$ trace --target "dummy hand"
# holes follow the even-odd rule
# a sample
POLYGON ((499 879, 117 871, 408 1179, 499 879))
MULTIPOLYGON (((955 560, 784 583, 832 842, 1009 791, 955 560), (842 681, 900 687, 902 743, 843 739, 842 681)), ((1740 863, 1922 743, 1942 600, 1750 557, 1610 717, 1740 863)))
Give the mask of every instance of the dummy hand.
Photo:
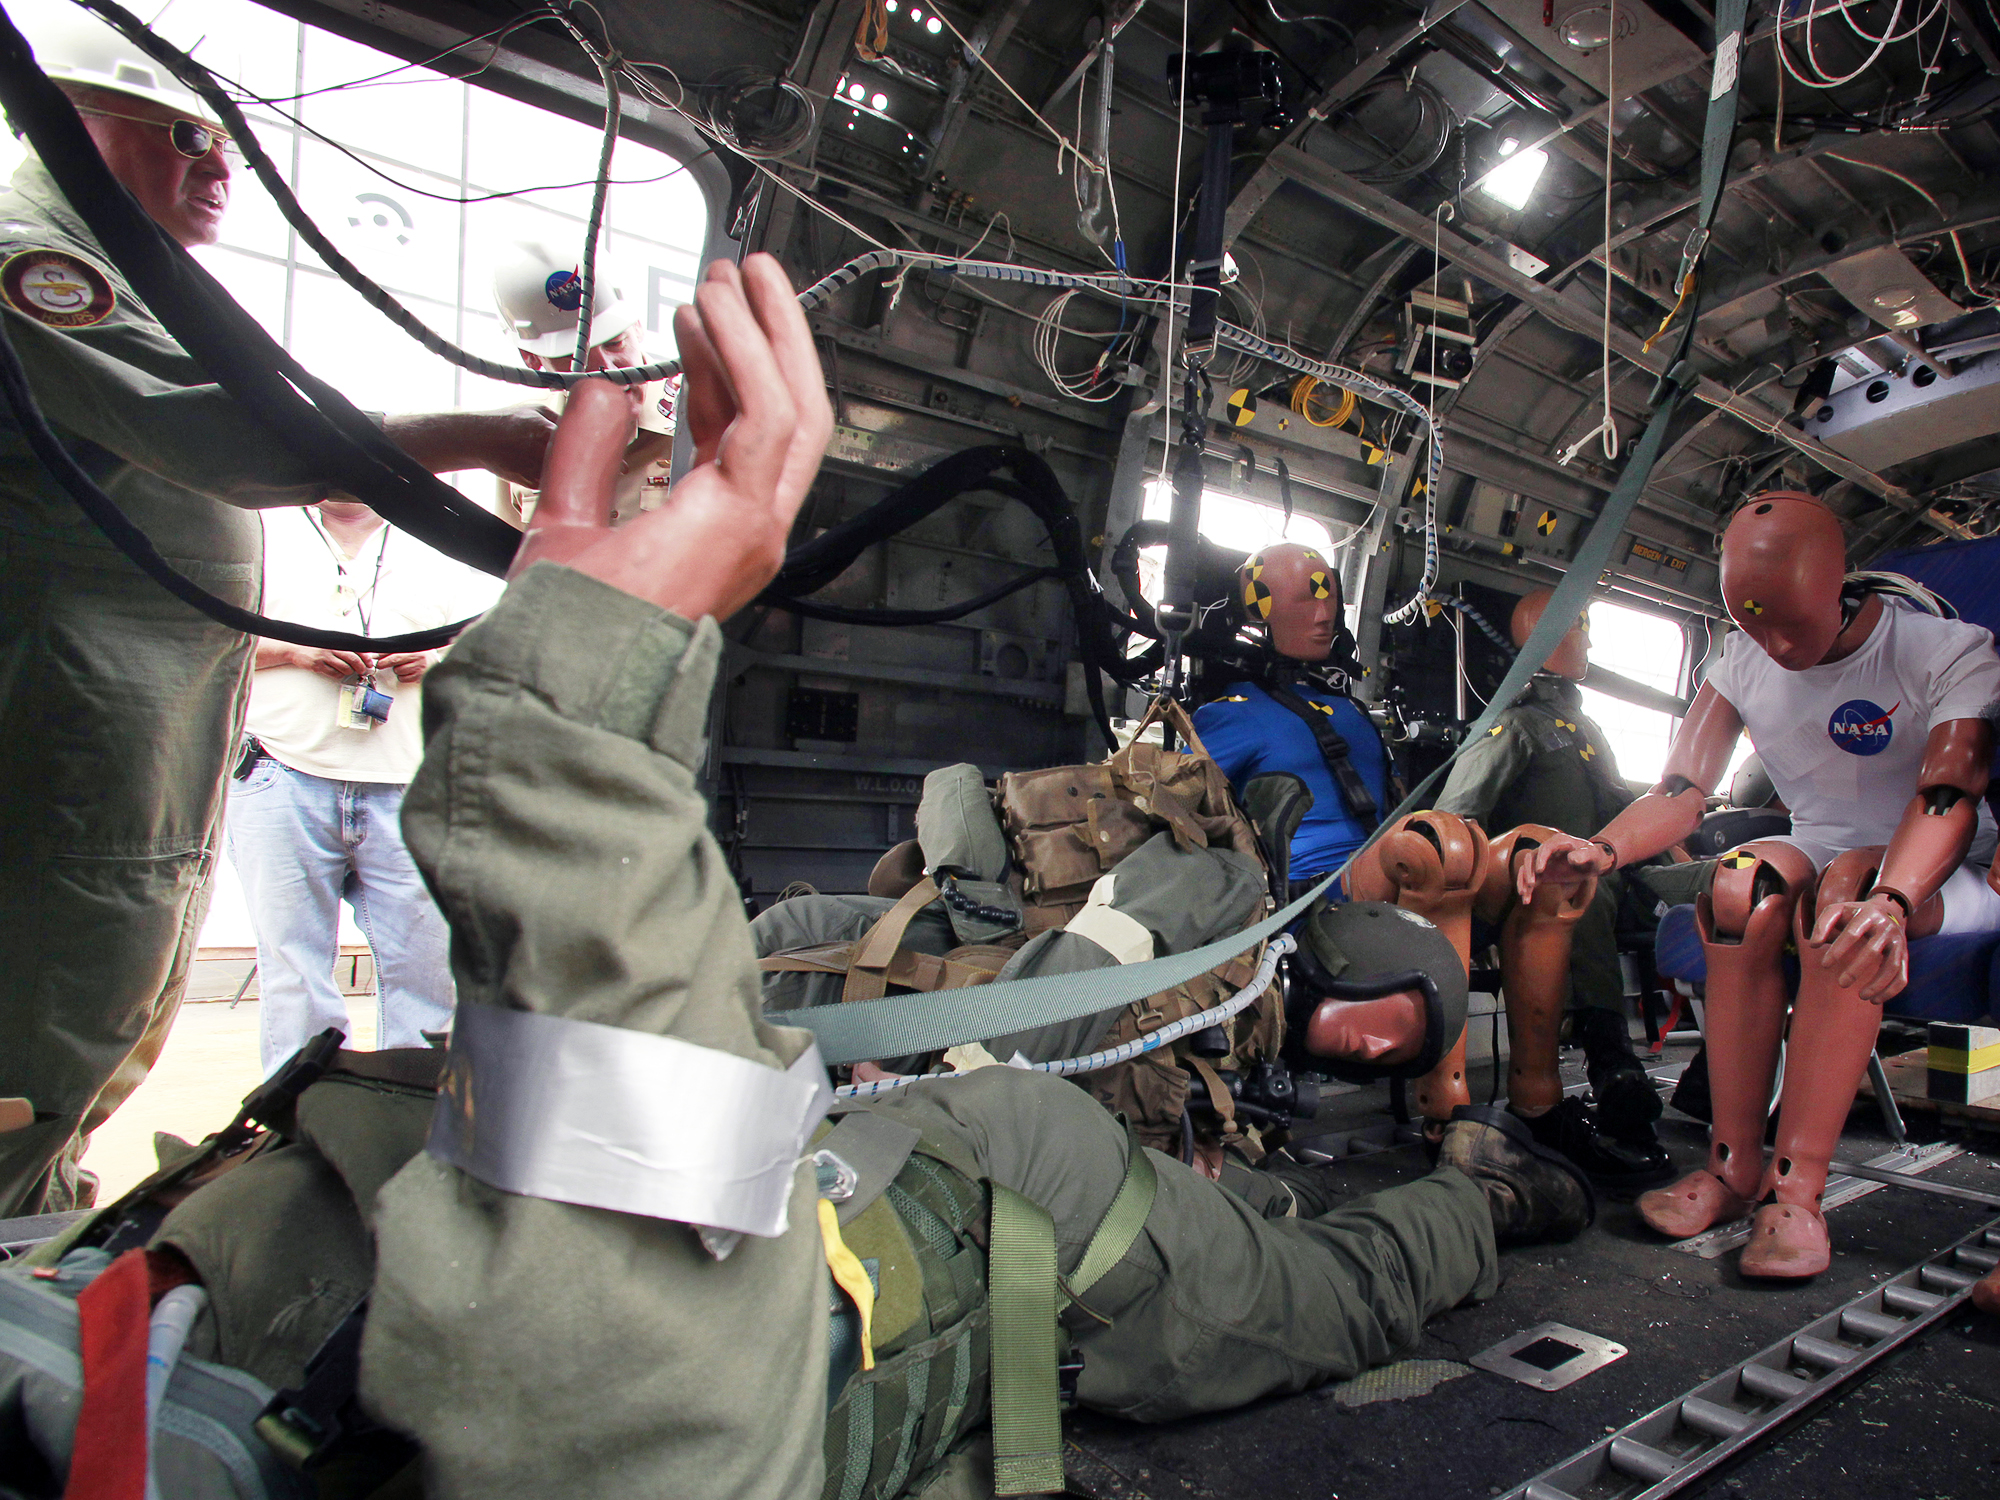
POLYGON ((1908 950, 1901 905, 1884 896, 1858 902, 1836 903, 1820 909, 1809 940, 1821 965, 1833 971, 1836 982, 1843 987, 1856 987, 1859 999, 1878 1005, 1900 993, 1908 981, 1908 950))
POLYGON ((270 640, 260 640, 256 649, 255 668, 259 670, 283 666, 303 669, 338 680, 368 672, 377 663, 374 654, 311 647, 270 640))
POLYGON ((1562 835, 1542 844, 1518 862, 1516 873, 1517 894, 1523 906, 1532 903, 1536 888, 1544 881, 1565 885, 1575 884, 1589 877, 1610 872, 1614 862, 1609 852, 1602 846, 1574 836, 1562 835))
POLYGON ((385 653, 378 657, 375 664, 378 670, 392 671, 399 682, 411 682, 420 679, 439 659, 439 653, 433 651, 385 653))
POLYGON ((695 465, 671 489, 664 505, 613 531, 608 526, 611 495, 636 416, 635 397, 605 381, 585 381, 573 390, 549 457, 541 500, 509 575, 540 559, 560 562, 686 618, 725 618, 752 600, 781 567, 792 521, 819 467, 833 423, 817 352, 788 280, 775 258, 758 253, 739 268, 720 260, 709 267, 691 305, 678 309, 674 321, 684 367, 681 414, 695 446, 695 465))

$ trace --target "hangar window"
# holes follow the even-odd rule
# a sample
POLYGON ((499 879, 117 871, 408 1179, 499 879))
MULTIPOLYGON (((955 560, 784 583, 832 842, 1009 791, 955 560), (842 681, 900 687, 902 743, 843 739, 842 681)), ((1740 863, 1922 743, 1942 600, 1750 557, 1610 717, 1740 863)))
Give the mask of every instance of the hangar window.
MULTIPOLYGON (((1589 663, 1638 683, 1672 694, 1679 690, 1686 640, 1680 625, 1673 620, 1632 608, 1598 601, 1589 609, 1590 634, 1589 663)), ((1582 690, 1584 711, 1603 729, 1624 779, 1651 783, 1660 777, 1678 720, 1663 711, 1635 705, 1588 687, 1582 690)))
MULTIPOLYGON (((245 91, 275 103, 244 105, 252 126, 309 213, 345 255, 442 335, 476 354, 511 363, 518 357, 493 308, 491 278, 495 261, 516 241, 535 240, 580 254, 590 197, 588 179, 598 158, 599 132, 590 126, 426 69, 284 16, 250 0, 175 0, 161 12, 156 29, 245 91)), ((238 156, 220 243, 195 252, 204 265, 301 362, 365 409, 389 412, 489 408, 542 399, 536 391, 474 376, 422 350, 333 275, 293 232, 238 156)), ((650 356, 672 357, 672 310, 691 298, 709 214, 701 188, 673 157, 632 140, 620 140, 599 258, 643 324, 650 356)), ((468 473, 460 487, 484 504, 494 500, 490 476, 468 473)))
MULTIPOLYGON (((1325 521, 1295 510, 1288 524, 1281 506, 1209 488, 1203 494, 1199 524, 1201 534, 1222 547, 1248 554, 1282 540, 1315 547, 1332 557, 1338 544, 1325 521)), ((1142 550, 1140 561, 1141 592, 1150 603, 1159 603, 1166 549, 1155 547, 1142 550)), ((1146 484, 1142 515, 1144 519, 1166 521, 1170 516, 1172 497, 1171 481, 1157 480, 1146 484)), ((1345 529, 1342 541, 1353 534, 1353 528, 1345 529)))

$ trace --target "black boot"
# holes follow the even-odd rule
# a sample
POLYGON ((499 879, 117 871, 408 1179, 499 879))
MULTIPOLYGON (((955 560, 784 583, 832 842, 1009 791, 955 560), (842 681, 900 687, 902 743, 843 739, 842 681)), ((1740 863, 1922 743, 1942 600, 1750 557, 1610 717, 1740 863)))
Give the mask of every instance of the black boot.
POLYGON ((1686 1065, 1669 1101, 1682 1113, 1704 1122, 1713 1122, 1713 1113, 1705 1046, 1696 1052, 1686 1065))
POLYGON ((1571 1035, 1584 1052, 1588 1080, 1597 1104, 1597 1123, 1603 1132, 1621 1142, 1646 1147, 1656 1143, 1652 1125, 1663 1114, 1662 1100, 1633 1049, 1625 1018, 1617 1012, 1603 1007, 1587 1007, 1574 1012, 1571 1035))
POLYGON ((1539 1144, 1568 1158, 1586 1173, 1598 1189, 1615 1194, 1641 1190, 1666 1183, 1675 1175, 1666 1151, 1655 1142, 1643 1146, 1615 1140, 1601 1132, 1593 1115, 1580 1097, 1570 1096, 1540 1116, 1520 1117, 1539 1144))
POLYGON ((1588 1179, 1571 1160, 1539 1143, 1527 1123, 1500 1106, 1458 1106, 1444 1134, 1439 1162, 1471 1177, 1484 1192, 1497 1239, 1503 1244, 1572 1239, 1595 1220, 1595 1200, 1588 1179))

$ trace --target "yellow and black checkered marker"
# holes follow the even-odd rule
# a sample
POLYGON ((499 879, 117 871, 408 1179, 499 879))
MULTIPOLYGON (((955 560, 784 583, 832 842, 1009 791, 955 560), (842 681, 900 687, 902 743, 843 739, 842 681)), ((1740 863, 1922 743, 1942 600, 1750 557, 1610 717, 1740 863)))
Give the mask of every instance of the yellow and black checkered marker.
POLYGON ((1240 428, 1251 424, 1257 411, 1256 399, 1248 387, 1232 390, 1226 401, 1232 425, 1240 428))
POLYGON ((1305 700, 1309 706, 1330 717, 1333 715, 1334 711, 1331 706, 1309 700, 1305 700))
POLYGON ((1535 524, 1538 532, 1544 536, 1552 536, 1557 524, 1557 514, 1552 510, 1545 510, 1538 517, 1535 524))
POLYGON ((1500 735, 1504 732, 1505 726, 1501 724, 1495 723, 1488 732, 1489 737, 1496 737, 1500 735))
POLYGON ((1581 760, 1587 763, 1593 760, 1596 753, 1595 746, 1587 742, 1580 747, 1579 753, 1581 760))
POLYGON ((1741 870, 1753 867, 1759 862, 1760 855, 1740 848, 1721 857, 1721 866, 1731 870, 1741 870))
POLYGON ((1252 561, 1248 569, 1248 576, 1243 588, 1242 601, 1245 610, 1257 619, 1268 620, 1272 612, 1273 597, 1269 588, 1262 580, 1263 564, 1260 558, 1252 561))
POLYGON ((1561 728, 1573 732, 1577 731, 1578 727, 1576 723, 1562 720, 1558 717, 1554 722, 1561 728))
POLYGON ((1745 599, 1742 603, 1742 608, 1751 615, 1761 615, 1764 611, 1764 606, 1754 599, 1745 599))
POLYGON ((1329 576, 1326 572, 1315 570, 1309 576, 1308 581, 1312 597, 1316 599, 1326 599, 1331 597, 1332 591, 1329 576))

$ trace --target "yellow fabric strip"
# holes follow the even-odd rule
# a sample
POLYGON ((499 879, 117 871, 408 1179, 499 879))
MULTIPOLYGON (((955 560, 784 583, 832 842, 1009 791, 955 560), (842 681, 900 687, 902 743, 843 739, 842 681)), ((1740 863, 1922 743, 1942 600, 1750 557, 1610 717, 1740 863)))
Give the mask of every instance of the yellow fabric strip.
POLYGON ((1932 1046, 1928 1050, 1928 1066, 1931 1070, 1969 1074, 2000 1067, 2000 1043, 1969 1051, 1932 1046))
POLYGON ((859 1313, 861 1325, 861 1358, 863 1370, 873 1370, 875 1363, 872 1344, 872 1316, 875 1299, 874 1289, 865 1269, 846 1245, 842 1237, 834 1204, 825 1198, 818 1201, 818 1216, 826 1262, 833 1279, 852 1299, 859 1313))

